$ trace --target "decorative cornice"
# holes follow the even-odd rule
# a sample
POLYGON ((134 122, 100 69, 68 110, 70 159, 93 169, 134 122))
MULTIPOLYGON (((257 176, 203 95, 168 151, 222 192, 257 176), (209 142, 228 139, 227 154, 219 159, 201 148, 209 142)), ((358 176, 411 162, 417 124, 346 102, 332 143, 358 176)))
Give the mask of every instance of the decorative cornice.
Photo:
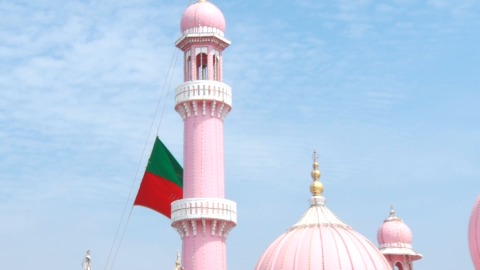
POLYGON ((197 27, 194 27, 186 29, 183 32, 184 35, 193 34, 198 34, 202 33, 207 34, 214 34, 224 37, 224 32, 221 30, 215 27, 201 26, 197 27))
POLYGON ((206 80, 198 80, 196 81, 188 81, 177 87, 175 100, 176 104, 175 108, 182 118, 185 119, 190 117, 205 116, 207 115, 207 108, 210 104, 210 116, 224 119, 231 110, 232 104, 232 92, 230 86, 221 82, 206 80))
POLYGON ((187 103, 183 103, 183 108, 184 106, 183 110, 184 109, 186 113, 186 117, 190 117, 191 113, 190 115, 190 110, 188 105, 187 103))
POLYGON ((418 260, 423 258, 423 255, 414 251, 414 250, 409 248, 393 247, 389 247, 385 248, 380 248, 379 250, 382 254, 386 255, 390 255, 395 256, 395 255, 408 256, 412 259, 412 261, 418 260))
POLYGON ((197 101, 192 101, 192 103, 191 103, 193 108, 194 114, 194 116, 197 116, 198 114, 197 101))
POLYGON ((225 118, 231 110, 229 106, 222 102, 218 108, 216 105, 216 101, 211 102, 205 100, 199 105, 198 101, 185 102, 180 104, 176 106, 176 110, 182 118, 184 120, 191 117, 214 117, 219 119, 224 120, 225 118), (209 109, 210 113, 208 115, 207 112, 209 109), (200 105, 203 107, 199 108, 200 105), (200 110, 201 109, 201 113, 200 110))
POLYGON ((387 248, 406 248, 411 249, 413 245, 405 243, 396 242, 394 243, 388 243, 380 244, 379 247, 380 249, 387 248))
POLYGON ((212 118, 215 114, 216 105, 216 101, 215 100, 212 102, 211 112, 211 116, 212 118))
POLYGON ((179 200, 173 202, 171 208, 172 208, 171 217, 172 223, 183 220, 198 219, 212 219, 223 220, 235 223, 236 225, 237 217, 237 210, 236 203, 227 199, 211 198, 190 198, 179 200))
POLYGON ((212 222, 212 228, 211 235, 214 236, 216 231, 217 220, 215 218, 212 222))
POLYGON ((172 215, 171 213, 172 227, 175 228, 182 238, 191 236, 195 237, 198 233, 198 226, 201 225, 196 223, 201 221, 202 231, 204 237, 207 232, 207 225, 210 224, 211 231, 209 232, 212 236, 216 235, 220 237, 226 238, 231 229, 236 226, 237 217, 236 208, 236 203, 230 200, 214 198, 190 198, 188 199, 179 200, 172 203, 172 215))
POLYGON ((193 233, 193 236, 196 236, 197 234, 196 220, 191 220, 192 229, 193 233))
POLYGON ((177 40, 175 44, 179 49, 183 50, 190 45, 195 44, 201 44, 206 43, 218 46, 222 50, 228 47, 232 43, 228 39, 224 38, 223 32, 215 28, 205 29, 205 27, 196 27, 189 29, 185 30, 184 34, 177 40))
POLYGON ((232 92, 231 87, 226 84, 222 82, 209 80, 197 80, 195 81, 189 81, 185 82, 176 88, 176 92, 175 101, 176 105, 188 101, 200 100, 204 100, 217 101, 222 102, 231 107, 232 105, 232 92))

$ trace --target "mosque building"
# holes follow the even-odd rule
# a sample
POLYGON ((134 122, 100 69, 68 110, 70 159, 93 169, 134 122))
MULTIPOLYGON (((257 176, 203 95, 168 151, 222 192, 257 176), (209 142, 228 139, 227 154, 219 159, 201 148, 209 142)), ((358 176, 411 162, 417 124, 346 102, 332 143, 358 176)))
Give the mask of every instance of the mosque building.
MULTIPOLYGON (((201 0, 187 7, 181 19, 181 36, 175 45, 183 52, 184 82, 176 88, 175 108, 184 121, 184 152, 183 199, 172 202, 171 213, 172 225, 178 232, 182 240, 181 259, 177 258, 175 269, 194 270, 227 270, 226 240, 229 233, 236 225, 237 218, 236 203, 225 198, 224 189, 224 173, 223 124, 232 107, 232 88, 223 82, 223 64, 222 53, 231 43, 225 36, 226 25, 224 15, 215 5, 206 0, 201 0)), ((316 153, 314 153, 312 172, 310 206, 300 219, 283 234, 279 237, 260 255, 255 270, 287 270, 326 269, 385 270, 389 269, 408 270, 414 269, 414 262, 423 257, 412 248, 412 231, 396 214, 393 207, 377 233, 378 247, 339 218, 326 206, 326 199, 322 196, 324 187, 320 180, 320 171, 316 153)), ((472 213, 469 238, 472 255, 476 269, 480 269, 480 197, 472 213)))

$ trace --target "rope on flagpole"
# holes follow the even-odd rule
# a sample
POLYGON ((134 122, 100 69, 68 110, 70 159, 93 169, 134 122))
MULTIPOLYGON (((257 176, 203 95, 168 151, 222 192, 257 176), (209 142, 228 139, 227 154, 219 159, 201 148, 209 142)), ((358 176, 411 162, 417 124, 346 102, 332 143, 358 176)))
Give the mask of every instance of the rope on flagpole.
MULTIPOLYGON (((168 99, 169 93, 172 91, 167 91, 166 95, 164 99, 164 103, 162 107, 162 112, 161 110, 160 118, 157 130, 157 135, 159 135, 160 128, 162 123, 164 112, 166 107, 166 103, 168 99)), ((172 77, 171 75, 170 80, 168 85, 168 89, 171 89, 171 85, 173 80, 173 75, 175 70, 172 71, 172 77)), ((176 67, 177 55, 178 55, 177 50, 175 50, 174 55, 174 64, 176 67)), ((163 91, 162 92, 163 94, 163 91)), ((160 103, 160 100, 159 101, 160 103)))
MULTIPOLYGON (((133 211, 133 204, 131 204, 130 210, 127 218, 125 219, 126 214, 132 195, 133 189, 135 185, 140 169, 147 147, 159 110, 164 93, 167 85, 167 81, 169 81, 168 88, 169 90, 173 79, 177 56, 177 50, 175 47, 171 58, 170 63, 160 96, 157 102, 157 104, 146 139, 144 145, 140 159, 138 163, 136 172, 131 184, 127 199, 125 203, 121 218, 115 233, 114 240, 110 249, 104 269, 107 270, 111 258, 113 254, 113 257, 110 269, 113 269, 121 244, 130 220, 131 215, 133 211), (119 238, 119 233, 122 228, 122 231, 119 238)), ((157 131, 157 135, 160 127, 164 112, 169 91, 167 91, 163 107, 161 111, 160 120, 157 131)))

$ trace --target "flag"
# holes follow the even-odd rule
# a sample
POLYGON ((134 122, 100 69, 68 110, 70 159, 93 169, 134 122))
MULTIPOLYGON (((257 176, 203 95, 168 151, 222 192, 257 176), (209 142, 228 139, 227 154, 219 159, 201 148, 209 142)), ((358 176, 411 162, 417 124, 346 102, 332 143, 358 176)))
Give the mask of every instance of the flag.
POLYGON ((134 204, 150 208, 170 218, 171 214, 171 202, 183 198, 183 169, 159 138, 157 137, 144 175, 136 198, 134 204))

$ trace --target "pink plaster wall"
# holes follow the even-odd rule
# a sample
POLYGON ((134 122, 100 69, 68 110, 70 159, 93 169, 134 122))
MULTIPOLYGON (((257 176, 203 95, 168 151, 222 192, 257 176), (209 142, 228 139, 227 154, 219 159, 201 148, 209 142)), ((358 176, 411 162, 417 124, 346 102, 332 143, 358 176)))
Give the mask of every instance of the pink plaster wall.
POLYGON ((400 263, 401 267, 400 270, 412 270, 413 268, 412 259, 410 256, 400 255, 386 255, 385 257, 392 267, 392 269, 397 270, 395 269, 398 269, 393 267, 399 263, 400 263))
MULTIPOLYGON (((191 234, 183 238, 182 253, 182 266, 187 270, 203 270, 226 269, 227 262, 226 257, 226 239, 217 234, 213 236, 211 235, 212 229, 212 220, 207 220, 205 234, 203 235, 203 229, 201 221, 197 219, 197 235, 195 236, 191 234)), ((216 229, 218 231, 218 223, 216 229)))
MULTIPOLYGON (((202 115, 201 101, 199 102, 198 115, 187 117, 184 122, 184 198, 224 198, 224 149, 223 126, 223 120, 219 118, 215 115, 211 117, 211 103, 207 103, 206 116, 202 115)), ((217 111, 219 105, 217 104, 217 111)))

